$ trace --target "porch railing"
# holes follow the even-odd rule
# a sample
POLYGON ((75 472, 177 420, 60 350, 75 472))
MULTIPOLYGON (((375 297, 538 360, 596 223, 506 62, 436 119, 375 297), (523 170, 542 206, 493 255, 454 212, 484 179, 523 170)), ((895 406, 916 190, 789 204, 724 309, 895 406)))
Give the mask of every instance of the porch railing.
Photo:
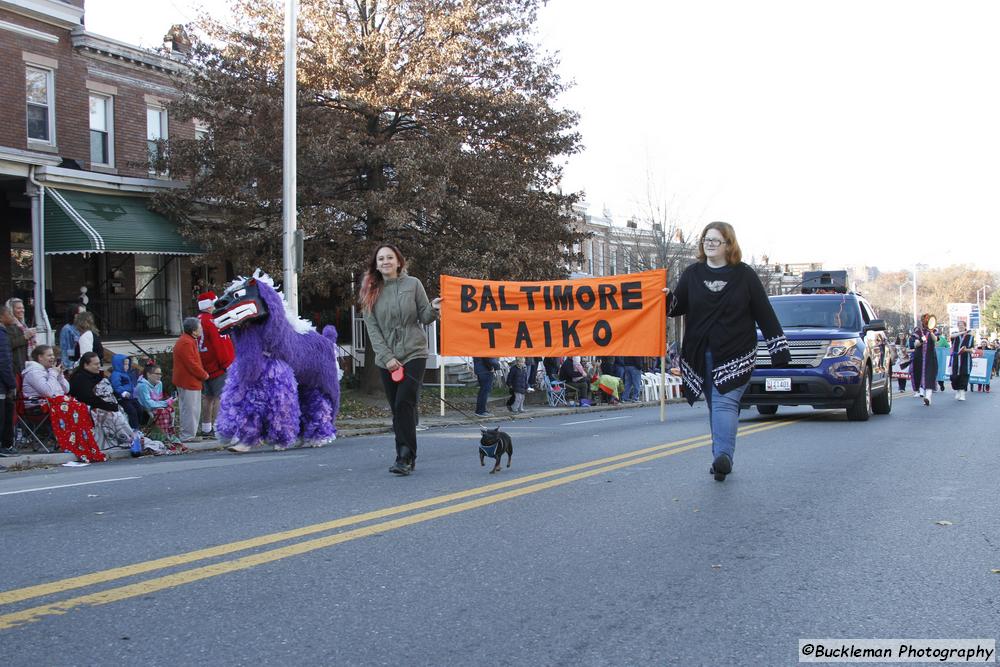
MULTIPOLYGON (((87 306, 88 311, 92 312, 103 337, 137 334, 138 335, 166 334, 167 299, 150 299, 116 298, 112 297, 104 299, 93 299, 87 306)), ((75 302, 57 302, 60 313, 66 313, 75 302)))

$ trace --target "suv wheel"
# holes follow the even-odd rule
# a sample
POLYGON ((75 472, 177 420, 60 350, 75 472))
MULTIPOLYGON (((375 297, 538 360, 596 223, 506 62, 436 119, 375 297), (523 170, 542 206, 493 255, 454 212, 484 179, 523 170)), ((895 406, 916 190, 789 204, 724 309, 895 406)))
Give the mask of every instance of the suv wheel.
POLYGON ((875 415, 886 415, 891 412, 893 399, 892 382, 892 367, 890 366, 887 372, 886 389, 883 393, 872 398, 872 410, 875 415))
POLYGON ((847 417, 849 421, 868 421, 872 412, 871 377, 870 371, 867 366, 862 381, 862 391, 847 410, 847 417))
POLYGON ((778 410, 778 406, 774 405, 757 405, 756 408, 760 415, 775 415, 778 410))

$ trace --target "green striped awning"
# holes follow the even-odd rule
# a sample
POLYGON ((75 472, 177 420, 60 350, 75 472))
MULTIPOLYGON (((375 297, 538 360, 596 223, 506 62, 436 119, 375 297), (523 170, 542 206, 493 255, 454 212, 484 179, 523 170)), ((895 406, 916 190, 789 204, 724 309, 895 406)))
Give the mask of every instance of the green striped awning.
POLYGON ((45 254, 96 253, 120 253, 190 255, 201 254, 201 249, 180 235, 175 225, 161 215, 147 209, 147 199, 141 197, 119 196, 49 188, 46 191, 44 216, 45 234, 45 254))

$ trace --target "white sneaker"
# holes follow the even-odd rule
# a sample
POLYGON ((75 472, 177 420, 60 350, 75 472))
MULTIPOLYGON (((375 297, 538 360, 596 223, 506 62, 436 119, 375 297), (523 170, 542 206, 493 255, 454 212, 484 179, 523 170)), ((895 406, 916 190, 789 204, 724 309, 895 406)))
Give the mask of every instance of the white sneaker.
POLYGON ((957 395, 957 400, 961 401, 965 401, 966 399, 966 390, 961 390, 957 392, 958 396, 957 395))
POLYGON ((918 398, 922 397, 922 393, 920 392, 914 392, 913 396, 914 398, 918 398))

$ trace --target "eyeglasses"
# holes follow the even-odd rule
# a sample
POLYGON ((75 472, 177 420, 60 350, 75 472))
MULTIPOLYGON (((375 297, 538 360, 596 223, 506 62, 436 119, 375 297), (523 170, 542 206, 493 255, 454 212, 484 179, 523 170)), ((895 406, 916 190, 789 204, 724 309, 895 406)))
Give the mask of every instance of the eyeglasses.
POLYGON ((704 238, 702 242, 704 246, 709 247, 717 247, 721 245, 726 245, 727 241, 720 239, 714 239, 704 238))

